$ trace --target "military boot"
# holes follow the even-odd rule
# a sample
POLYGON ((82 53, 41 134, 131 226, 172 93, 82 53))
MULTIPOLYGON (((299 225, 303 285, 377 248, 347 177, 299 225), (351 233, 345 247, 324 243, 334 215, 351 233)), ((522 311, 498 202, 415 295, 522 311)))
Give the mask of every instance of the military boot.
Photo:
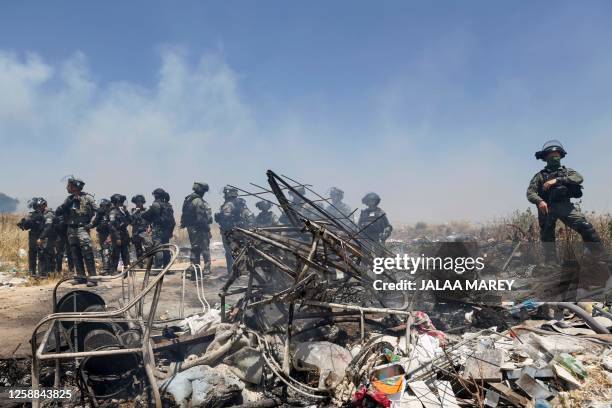
POLYGON ((196 257, 192 255, 190 258, 190 262, 191 264, 188 269, 188 270, 190 273, 190 280, 195 281, 196 279, 196 267, 194 267, 194 265, 198 265, 199 267, 199 255, 196 259, 196 257))
MULTIPOLYGON (((84 255, 84 260, 87 270, 89 276, 96 276, 96 269, 95 262, 93 254, 93 251, 89 250, 84 255)), ((93 281, 88 281, 87 284, 88 287, 97 286, 97 282, 93 281)))

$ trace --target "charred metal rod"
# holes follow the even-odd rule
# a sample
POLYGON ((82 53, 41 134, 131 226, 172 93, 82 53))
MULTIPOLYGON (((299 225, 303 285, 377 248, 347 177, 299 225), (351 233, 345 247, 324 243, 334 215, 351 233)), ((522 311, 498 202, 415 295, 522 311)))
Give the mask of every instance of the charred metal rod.
POLYGON ((522 242, 520 240, 515 246, 512 251, 508 258, 504 264, 501 269, 501 271, 505 271, 508 266, 510 262, 521 245, 522 242))
MULTIPOLYGON (((277 203, 273 201, 272 201, 260 196, 268 193, 252 193, 248 191, 232 185, 228 185, 228 186, 236 189, 246 194, 238 196, 255 196, 262 200, 267 202, 282 209, 282 207, 277 203)), ((261 187, 255 185, 256 187, 263 188, 261 187)), ((249 184, 254 184, 252 183, 251 183, 249 184)))
POLYGON ((341 304, 335 303, 322 302, 313 300, 302 300, 301 303, 313 306, 323 307, 330 308, 337 308, 347 310, 356 310, 360 312, 369 313, 373 313, 390 314, 397 315, 410 316, 411 312, 401 310, 381 308, 363 307, 352 305, 341 304))
POLYGON ((325 271, 326 269, 308 259, 301 254, 295 249, 266 237, 248 230, 240 228, 235 228, 235 230, 240 232, 248 236, 269 244, 278 248, 284 250, 293 254, 297 257, 303 262, 308 264, 309 266, 321 271, 321 270, 325 271))
POLYGON ((292 293, 301 288, 312 280, 316 275, 313 273, 302 280, 296 283, 291 287, 280 292, 273 294, 272 296, 262 300, 251 303, 248 307, 252 307, 259 306, 275 302, 283 301, 286 296, 292 293))
POLYGON ((295 278, 295 272, 291 269, 275 258, 273 256, 269 255, 255 247, 252 247, 252 250, 255 252, 260 256, 273 264, 277 267, 283 272, 290 276, 291 278, 295 278))
MULTIPOLYGON (((406 376, 411 377, 416 373, 432 365, 437 361, 442 359, 443 357, 447 357, 447 354, 443 354, 438 356, 433 357, 427 360, 422 364, 414 369, 406 373, 406 376)), ((447 353, 452 351, 474 340, 483 334, 493 332, 489 329, 485 329, 478 332, 474 333, 470 337, 463 340, 446 349, 447 353)))
MULTIPOLYGON (((290 375, 290 348, 291 342, 293 321, 293 317, 295 309, 295 304, 292 300, 289 306, 288 321, 286 331, 286 336, 283 355, 283 371, 286 375, 290 375)), ((307 260, 311 262, 316 252, 318 246, 319 240, 314 237, 313 236, 313 240, 310 252, 307 260)), ((300 282, 299 281, 304 275, 307 271, 309 266, 306 262, 303 266, 297 275, 295 279, 295 283, 296 287, 300 282)))

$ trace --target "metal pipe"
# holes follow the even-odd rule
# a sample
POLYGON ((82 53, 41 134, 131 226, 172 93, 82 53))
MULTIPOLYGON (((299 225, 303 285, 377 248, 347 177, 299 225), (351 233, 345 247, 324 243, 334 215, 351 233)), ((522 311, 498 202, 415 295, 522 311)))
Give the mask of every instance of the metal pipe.
POLYGON ((112 350, 90 351, 86 351, 67 353, 38 354, 37 355, 37 359, 42 360, 54 359, 59 358, 64 359, 77 358, 97 356, 106 356, 124 354, 130 354, 139 353, 143 350, 139 348, 131 348, 129 349, 116 349, 112 350))
POLYGON ((344 309, 345 310, 356 310, 361 312, 370 313, 377 313, 397 315, 410 316, 411 312, 401 310, 367 307, 362 307, 353 305, 349 305, 316 301, 314 300, 303 300, 301 303, 313 306, 344 309))
POLYGON ((610 334, 610 331, 605 327, 599 323, 587 312, 579 306, 573 303, 567 302, 545 302, 544 304, 565 308, 570 310, 580 316, 586 323, 586 324, 598 334, 610 334))

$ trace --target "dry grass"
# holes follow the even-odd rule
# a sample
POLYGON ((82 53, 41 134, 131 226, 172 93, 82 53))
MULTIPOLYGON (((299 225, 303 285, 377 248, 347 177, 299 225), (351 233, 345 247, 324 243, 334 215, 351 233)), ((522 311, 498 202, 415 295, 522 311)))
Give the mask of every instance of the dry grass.
MULTIPOLYGON (((492 238, 498 241, 507 240, 528 240, 536 242, 539 240, 539 231, 536 214, 530 210, 517 211, 509 216, 493 220, 487 223, 479 224, 463 221, 457 221, 441 224, 428 224, 421 222, 396 228, 392 237, 407 240, 422 237, 426 237, 430 239, 440 239, 452 234, 469 234, 483 240, 492 238)), ((0 261, 2 265, 0 269, 4 270, 15 267, 19 270, 27 269, 27 257, 19 258, 19 248, 27 251, 28 243, 28 231, 21 231, 15 224, 24 216, 20 214, 0 214, 0 261)), ((591 212, 586 214, 588 219, 595 227, 608 249, 612 244, 612 216, 608 214, 598 214, 591 212)), ((189 246, 189 241, 186 230, 176 227, 172 241, 180 246, 189 246)), ((560 222, 558 226, 559 237, 571 241, 580 241, 579 236, 574 232, 566 229, 560 222)), ((212 241, 220 241, 218 226, 214 224, 211 229, 212 233, 212 241)), ((92 241, 97 244, 97 240, 94 229, 92 233, 92 241)))
POLYGON ((27 251, 28 245, 28 235, 27 231, 23 231, 18 227, 16 225, 22 217, 22 215, 16 214, 0 214, 0 262, 7 265, 5 265, 0 269, 6 269, 6 266, 13 267, 13 266, 19 269, 27 268, 27 256, 22 258, 19 257, 19 249, 21 248, 27 251))
MULTIPOLYGON (((423 222, 396 228, 392 237, 399 239, 408 240, 423 237, 430 239, 441 239, 452 234, 468 234, 482 240, 493 239, 497 241, 512 240, 523 240, 535 242, 539 241, 539 227, 536 213, 530 209, 523 211, 516 211, 509 216, 496 219, 486 223, 477 224, 464 221, 458 221, 442 224, 427 224, 423 222)), ((594 226, 606 247, 610 248, 612 244, 612 216, 608 214, 598 214, 591 212, 585 214, 594 226)), ((581 239, 576 232, 565 227, 562 223, 558 221, 557 228, 557 234, 558 238, 575 242, 581 239)))

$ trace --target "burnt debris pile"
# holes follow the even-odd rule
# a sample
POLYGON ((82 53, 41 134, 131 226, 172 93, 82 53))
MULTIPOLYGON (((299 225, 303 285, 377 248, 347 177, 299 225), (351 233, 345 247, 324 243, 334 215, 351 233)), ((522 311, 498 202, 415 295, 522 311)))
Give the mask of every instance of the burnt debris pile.
MULTIPOLYGON (((255 186, 256 192, 239 189, 241 196, 255 197, 281 209, 283 222, 273 226, 237 226, 227 234, 233 262, 216 304, 211 305, 202 294, 208 278, 194 265, 198 300, 203 310, 184 316, 185 269, 172 267, 179 253, 176 246, 167 244, 156 248, 117 276, 97 278, 121 281, 122 293, 118 308, 109 306, 102 297, 84 290, 70 291, 54 301, 54 312, 41 321, 32 335, 32 387, 74 388, 73 405, 114 406, 126 400, 141 406, 220 407, 229 406, 258 407, 292 406, 347 407, 490 407, 607 406, 612 399, 611 316, 606 301, 577 303, 498 299, 482 301, 468 294, 417 298, 419 291, 375 289, 374 281, 396 282, 416 279, 413 275, 389 270, 376 274, 372 271, 375 258, 396 256, 396 252, 363 232, 353 221, 352 214, 329 210, 334 205, 307 185, 268 170, 268 187, 255 186), (182 294, 177 301, 178 317, 161 319, 158 309, 164 279, 174 271, 182 271, 182 294), (171 263, 159 271, 152 268, 153 258, 158 251, 171 252, 171 263)), ((508 261, 495 267, 498 276, 526 269, 508 261)), ((436 251, 456 251, 456 247, 437 247, 436 251)), ((465 244, 464 251, 482 251, 465 244)), ((516 258, 517 250, 512 247, 510 256, 516 258)))

